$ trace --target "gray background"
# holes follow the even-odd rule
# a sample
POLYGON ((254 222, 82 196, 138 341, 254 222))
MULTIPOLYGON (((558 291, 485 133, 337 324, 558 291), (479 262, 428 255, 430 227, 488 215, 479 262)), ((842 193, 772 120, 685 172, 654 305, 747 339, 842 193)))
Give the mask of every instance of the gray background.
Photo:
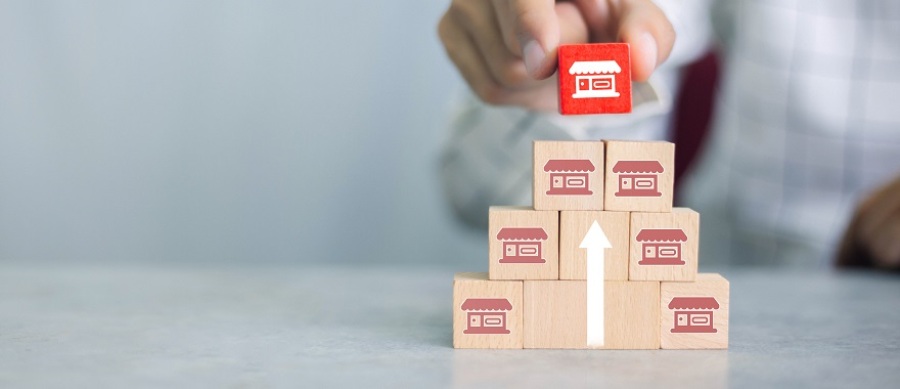
POLYGON ((103 1, 0 1, 0 261, 47 261, 256 262, 265 263, 338 262, 457 263, 474 271, 484 268, 485 237, 456 225, 442 199, 436 175, 439 149, 450 98, 461 84, 438 42, 434 26, 448 1, 339 1, 335 2, 103 1))

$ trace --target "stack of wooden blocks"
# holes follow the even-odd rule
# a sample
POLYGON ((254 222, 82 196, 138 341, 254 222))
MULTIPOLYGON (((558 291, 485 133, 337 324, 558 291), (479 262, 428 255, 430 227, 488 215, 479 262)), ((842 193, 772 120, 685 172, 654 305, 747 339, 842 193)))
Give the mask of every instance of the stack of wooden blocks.
POLYGON ((533 207, 492 207, 489 212, 489 264, 487 273, 456 273, 453 285, 453 342, 455 348, 654 349, 705 349, 728 348, 729 282, 719 274, 698 274, 699 214, 688 208, 673 208, 674 170, 674 144, 667 142, 607 141, 535 141, 533 150, 534 174, 533 207))

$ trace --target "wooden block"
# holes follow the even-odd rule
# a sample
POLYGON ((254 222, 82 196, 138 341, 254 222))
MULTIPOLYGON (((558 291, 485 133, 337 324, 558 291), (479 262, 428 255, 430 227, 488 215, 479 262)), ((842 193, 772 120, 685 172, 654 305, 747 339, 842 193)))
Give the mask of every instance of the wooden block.
POLYGON ((718 274, 702 273, 697 275, 696 282, 662 282, 660 307, 661 313, 661 348, 666 349, 728 349, 729 281, 718 274))
POLYGON ((584 114, 627 113, 632 111, 632 94, 630 56, 629 45, 624 43, 561 45, 558 50, 559 112, 564 115, 584 114))
POLYGON ((489 281, 486 273, 457 273, 454 278, 453 287, 453 348, 495 348, 514 349, 523 347, 523 281, 489 281))
POLYGON ((559 230, 558 229, 559 216, 557 211, 536 211, 526 207, 491 207, 489 211, 489 279, 495 280, 558 279, 559 230))
POLYGON ((580 246, 593 222, 597 221, 610 243, 612 247, 605 250, 604 261, 604 279, 609 280, 628 280, 630 229, 630 217, 628 212, 594 211, 561 211, 560 216, 560 233, 559 278, 567 280, 586 280, 587 251, 580 246))
POLYGON ((672 209, 674 184, 674 144, 669 142, 606 141, 605 191, 604 210, 642 212, 668 212, 672 209))
MULTIPOLYGON (((586 281, 524 281, 525 314, 524 319, 524 348, 548 348, 587 349, 586 281)), ((658 349, 660 344, 659 333, 659 310, 660 282, 605 281, 604 290, 604 345, 600 349, 658 349)))
POLYGON ((674 208, 668 213, 654 213, 632 212, 631 216, 629 280, 688 281, 692 281, 696 278, 698 266, 699 231, 699 213, 688 208, 674 208))
POLYGON ((535 210, 603 210, 604 185, 604 143, 600 141, 534 141, 533 161, 534 165, 533 202, 535 210))

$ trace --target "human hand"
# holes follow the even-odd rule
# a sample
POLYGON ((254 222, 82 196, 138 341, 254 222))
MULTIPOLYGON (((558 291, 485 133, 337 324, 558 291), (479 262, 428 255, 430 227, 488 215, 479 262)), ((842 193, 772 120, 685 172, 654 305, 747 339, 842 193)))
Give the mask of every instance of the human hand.
POLYGON ((859 205, 845 233, 838 251, 837 265, 847 267, 872 266, 885 269, 900 270, 900 176, 875 192, 859 205))
POLYGON ((534 110, 555 111, 558 103, 555 81, 547 79, 555 72, 557 47, 561 44, 591 43, 620 41, 631 44, 632 75, 635 81, 645 81, 668 56, 675 41, 674 29, 662 11, 649 0, 578 0, 559 2, 552 0, 454 0, 438 24, 438 31, 448 55, 476 95, 488 104, 518 106, 534 110))

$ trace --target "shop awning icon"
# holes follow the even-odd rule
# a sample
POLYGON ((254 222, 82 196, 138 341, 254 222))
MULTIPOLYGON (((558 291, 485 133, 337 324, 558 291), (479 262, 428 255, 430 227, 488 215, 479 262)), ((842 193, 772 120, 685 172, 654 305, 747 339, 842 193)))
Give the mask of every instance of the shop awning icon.
POLYGON ((608 60, 604 61, 577 61, 573 63, 569 69, 569 73, 575 76, 575 93, 571 96, 574 98, 612 98, 621 96, 616 90, 615 81, 615 74, 621 73, 621 69, 616 61, 608 60))
POLYGON ((617 74, 621 72, 621 69, 617 63, 617 62, 610 60, 604 61, 577 61, 573 63, 568 72, 573 75, 594 74, 617 74))

